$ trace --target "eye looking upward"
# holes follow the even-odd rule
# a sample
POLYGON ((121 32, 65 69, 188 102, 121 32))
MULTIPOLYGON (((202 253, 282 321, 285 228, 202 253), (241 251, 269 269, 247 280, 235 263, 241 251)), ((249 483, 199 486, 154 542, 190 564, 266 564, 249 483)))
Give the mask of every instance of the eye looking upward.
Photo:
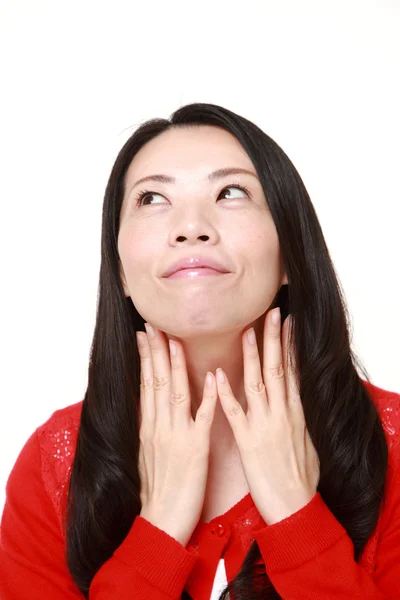
MULTIPOLYGON (((148 206, 150 204, 144 205, 143 202, 146 196, 162 196, 162 194, 151 191, 147 189, 139 191, 134 198, 135 206, 148 206)), ((231 189, 237 189, 245 193, 249 197, 251 196, 250 192, 246 186, 237 184, 235 184, 230 186, 226 186, 221 190, 219 196, 224 190, 231 189)), ((227 199, 236 199, 241 196, 237 196, 232 198, 227 199)))

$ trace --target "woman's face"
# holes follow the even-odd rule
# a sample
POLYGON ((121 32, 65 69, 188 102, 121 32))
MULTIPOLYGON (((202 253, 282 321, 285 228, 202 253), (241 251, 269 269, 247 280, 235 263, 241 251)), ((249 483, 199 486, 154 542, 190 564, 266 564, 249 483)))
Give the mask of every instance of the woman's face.
POLYGON ((218 335, 243 329, 255 321, 268 310, 281 286, 286 281, 282 267, 277 232, 253 164, 235 137, 223 129, 211 126, 169 129, 146 144, 133 159, 127 172, 125 190, 121 212, 118 248, 121 264, 121 275, 126 296, 130 296, 136 308, 144 319, 171 336, 189 340, 194 337, 218 335), (182 258, 202 256, 216 260, 223 264, 229 272, 223 275, 170 280, 162 275, 172 263, 182 258), (245 169, 254 174, 240 173, 208 178, 215 170, 228 168, 245 169), (148 181, 136 184, 140 178, 162 174, 174 178, 174 182, 148 181), (136 195, 144 189, 147 194, 140 203, 135 199, 136 195), (246 186, 247 192, 235 186, 246 186))

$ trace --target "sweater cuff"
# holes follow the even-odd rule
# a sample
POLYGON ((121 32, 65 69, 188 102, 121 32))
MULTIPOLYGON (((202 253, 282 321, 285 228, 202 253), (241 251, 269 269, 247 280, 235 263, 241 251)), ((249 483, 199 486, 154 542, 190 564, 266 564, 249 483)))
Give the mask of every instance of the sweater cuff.
POLYGON ((323 500, 318 491, 307 505, 283 520, 256 531, 252 534, 258 545, 265 564, 267 573, 279 572, 297 567, 320 554, 339 540, 347 531, 335 517, 323 500))
POLYGON ((136 570, 151 584, 173 597, 180 597, 191 571, 197 560, 197 555, 191 553, 180 543, 164 531, 160 529, 141 516, 137 515, 126 538, 113 554, 116 559, 136 570))

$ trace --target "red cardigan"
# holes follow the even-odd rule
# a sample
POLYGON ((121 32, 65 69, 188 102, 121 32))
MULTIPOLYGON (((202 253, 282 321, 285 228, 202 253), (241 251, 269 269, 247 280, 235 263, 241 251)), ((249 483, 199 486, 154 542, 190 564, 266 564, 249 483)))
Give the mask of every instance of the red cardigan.
MULTIPOLYGON (((253 539, 257 542, 270 579, 282 598, 288 600, 330 600, 334 599, 389 600, 400 599, 400 395, 365 383, 378 408, 389 446, 389 466, 385 491, 385 501, 382 505, 378 522, 358 562, 354 561, 354 548, 350 537, 317 493, 306 506, 278 523, 268 526, 262 520, 249 493, 224 514, 207 523, 199 522, 186 547, 140 516, 136 517, 127 536, 108 561, 104 563, 93 578, 89 593, 90 600, 178 600, 184 588, 195 600, 207 600, 218 597, 226 570, 227 580, 231 581, 238 571, 253 539)), ((66 504, 66 488, 73 459, 82 401, 55 412, 32 434, 22 449, 8 478, 0 534, 0 600, 65 600, 83 597, 73 581, 65 562, 65 538, 61 524, 66 504)))

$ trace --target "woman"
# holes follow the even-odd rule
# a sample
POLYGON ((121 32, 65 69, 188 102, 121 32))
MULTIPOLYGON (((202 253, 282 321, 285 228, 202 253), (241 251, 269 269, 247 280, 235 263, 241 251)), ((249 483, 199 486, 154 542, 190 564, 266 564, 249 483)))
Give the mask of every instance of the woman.
POLYGON ((97 317, 91 353, 88 387, 83 401, 55 412, 27 441, 9 477, 2 523, 1 598, 104 599, 303 598, 399 598, 400 573, 400 395, 374 386, 350 348, 348 311, 312 204, 298 172, 278 145, 252 122, 220 106, 197 103, 179 108, 169 120, 155 119, 142 124, 122 148, 113 167, 106 190, 103 210, 101 270, 97 317))

